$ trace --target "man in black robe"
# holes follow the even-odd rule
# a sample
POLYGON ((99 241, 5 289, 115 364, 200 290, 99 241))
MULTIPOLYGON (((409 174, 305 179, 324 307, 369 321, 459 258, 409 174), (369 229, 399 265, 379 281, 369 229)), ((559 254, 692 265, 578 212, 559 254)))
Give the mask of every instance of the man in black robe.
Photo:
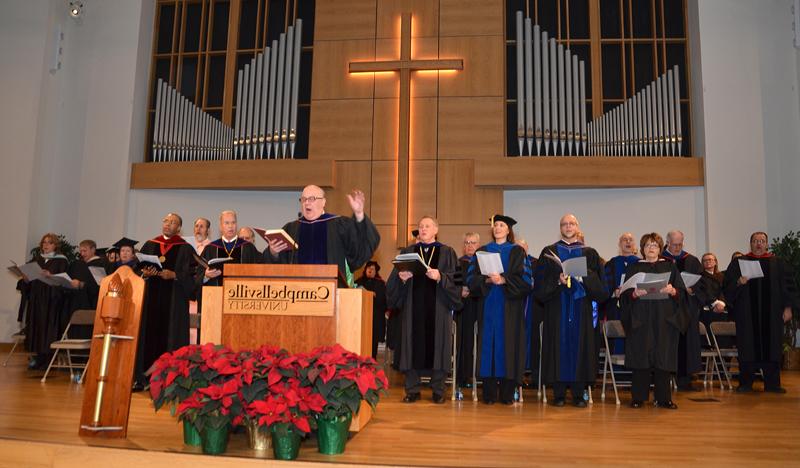
POLYGON ((475 370, 474 353, 474 347, 476 336, 475 326, 478 315, 478 307, 480 295, 471 293, 466 280, 468 269, 474 258, 476 250, 480 245, 480 235, 475 232, 468 232, 463 235, 463 254, 458 260, 458 268, 456 276, 456 284, 461 287, 461 294, 462 308, 456 312, 457 340, 456 345, 457 361, 456 370, 458 388, 470 387, 473 383, 475 370))
POLYGON ((230 263, 246 264, 261 263, 260 253, 251 242, 238 236, 238 228, 237 213, 227 209, 220 214, 220 225, 221 237, 211 242, 204 247, 201 257, 207 262, 216 259, 231 259, 223 263, 215 263, 207 268, 198 268, 195 277, 198 301, 202 297, 201 290, 202 286, 221 286, 224 263, 230 263))
POLYGON ((786 393, 780 382, 780 369, 784 323, 792 319, 792 307, 799 307, 798 299, 791 268, 786 262, 768 252, 768 238, 765 232, 755 232, 750 237, 750 252, 744 256, 732 260, 725 273, 723 292, 731 314, 736 324, 736 337, 740 370, 738 392, 751 392, 755 372, 759 369, 763 370, 765 392, 786 393), (763 276, 759 278, 749 278, 742 275, 741 262, 759 262, 763 276))
MULTIPOLYGON (((678 368, 676 378, 676 383, 679 391, 699 391, 691 385, 693 375, 701 369, 701 353, 699 329, 699 319, 702 306, 692 287, 687 287, 688 297, 686 307, 689 318, 688 327, 681 333, 678 348, 678 368)), ((684 234, 678 230, 667 232, 665 249, 662 253, 662 257, 675 263, 680 273, 686 272, 697 275, 701 275, 703 271, 702 265, 697 257, 683 250, 684 240, 684 234)))
POLYGON ((352 218, 325 213, 324 208, 326 203, 325 192, 318 186, 310 185, 305 187, 300 197, 301 215, 297 220, 287 223, 283 228, 299 246, 294 250, 289 244, 281 240, 270 240, 268 249, 263 252, 264 263, 303 264, 338 264, 340 274, 346 278, 349 285, 353 285, 352 273, 369 260, 380 242, 380 236, 376 227, 364 212, 365 198, 363 192, 356 190, 347 195, 353 214, 352 218))
MULTIPOLYGON (((79 247, 79 258, 69 265, 67 272, 72 279, 71 283, 74 289, 65 290, 66 299, 65 304, 68 309, 64 315, 67 322, 75 310, 84 309, 96 309, 99 291, 99 281, 95 278, 102 279, 105 275, 105 261, 96 255, 96 243, 92 240, 87 239, 80 242, 79 247)), ((92 330, 92 325, 70 327, 70 338, 90 338, 92 330)), ((66 328, 67 323, 61 325, 66 328)))
POLYGON ((143 374, 162 353, 177 349, 189 343, 189 309, 188 302, 194 290, 194 280, 193 276, 194 264, 192 253, 194 249, 179 234, 183 220, 176 214, 170 213, 162 220, 162 233, 142 246, 141 253, 159 257, 160 269, 152 265, 140 264, 142 271, 142 277, 146 279, 146 288, 140 328, 140 349, 137 355, 137 365, 135 390, 143 387, 146 382, 143 374))
POLYGON ((596 379, 598 361, 592 302, 602 303, 609 297, 603 267, 599 256, 595 249, 585 246, 578 240, 579 226, 577 218, 570 213, 560 219, 561 240, 543 249, 540 255, 534 283, 535 297, 544 303, 542 358, 542 382, 553 387, 555 407, 565 405, 566 386, 570 386, 574 406, 587 407, 583 397, 583 390, 596 379), (565 276, 561 267, 553 258, 557 256, 562 262, 570 258, 586 257, 587 267, 587 277, 573 278, 565 276))
POLYGON ((419 242, 402 250, 403 253, 417 252, 428 268, 426 272, 415 273, 393 269, 387 283, 388 306, 401 310, 402 326, 399 369, 405 373, 405 403, 412 403, 420 399, 420 376, 422 372, 431 372, 432 402, 439 404, 444 403, 444 381, 451 363, 452 343, 452 311, 461 306, 461 288, 456 285, 454 279, 457 263, 455 251, 450 247, 435 241, 439 223, 432 217, 423 217, 419 223, 419 242))

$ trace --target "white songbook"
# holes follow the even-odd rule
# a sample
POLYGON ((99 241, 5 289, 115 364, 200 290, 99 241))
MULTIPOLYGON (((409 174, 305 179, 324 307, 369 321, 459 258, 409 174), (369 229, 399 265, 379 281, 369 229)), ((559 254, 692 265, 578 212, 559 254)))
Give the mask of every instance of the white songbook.
POLYGON ((701 275, 699 275, 687 272, 681 272, 681 276, 683 280, 685 287, 690 288, 694 286, 701 278, 701 275))
POLYGON ((494 273, 499 274, 505 273, 499 253, 494 253, 482 251, 476 252, 478 262, 482 275, 489 275, 494 273))
POLYGON ((755 260, 748 260, 738 259, 738 261, 741 273, 741 276, 745 277, 749 279, 759 278, 763 278, 764 274, 759 261, 755 260))

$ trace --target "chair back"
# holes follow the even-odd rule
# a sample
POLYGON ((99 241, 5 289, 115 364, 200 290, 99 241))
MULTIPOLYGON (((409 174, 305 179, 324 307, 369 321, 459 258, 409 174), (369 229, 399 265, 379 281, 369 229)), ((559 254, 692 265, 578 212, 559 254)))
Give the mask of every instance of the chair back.
POLYGON ((607 338, 625 338, 625 333, 624 328, 620 320, 609 320, 604 323, 603 330, 604 333, 607 338))
POLYGON ((698 322, 698 329, 700 336, 705 337, 707 337, 707 330, 705 324, 702 322, 698 322))
POLYGON ((723 322, 711 322, 710 326, 712 334, 716 336, 736 336, 736 327, 735 322, 729 321, 725 321, 723 322))
POLYGON ((96 311, 93 309, 79 309, 74 311, 70 319, 69 324, 77 326, 88 325, 93 325, 95 317, 96 311))

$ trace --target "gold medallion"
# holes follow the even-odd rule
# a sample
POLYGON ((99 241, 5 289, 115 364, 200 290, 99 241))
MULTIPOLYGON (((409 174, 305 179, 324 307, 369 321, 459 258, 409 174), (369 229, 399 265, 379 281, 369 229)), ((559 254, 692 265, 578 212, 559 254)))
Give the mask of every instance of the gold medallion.
POLYGON ((166 261, 166 257, 162 255, 162 256, 159 257, 159 262, 163 263, 164 262, 166 261))

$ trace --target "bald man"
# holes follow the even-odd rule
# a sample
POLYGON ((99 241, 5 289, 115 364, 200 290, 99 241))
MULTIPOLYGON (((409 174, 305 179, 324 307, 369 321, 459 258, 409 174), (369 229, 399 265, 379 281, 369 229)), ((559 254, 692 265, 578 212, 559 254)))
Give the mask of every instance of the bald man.
POLYGON ((271 240, 263 255, 264 263, 305 264, 338 264, 340 273, 348 279, 348 283, 352 285, 352 272, 359 268, 371 258, 380 241, 378 230, 364 212, 365 194, 359 190, 354 190, 346 196, 352 211, 352 216, 346 217, 325 212, 326 199, 324 190, 316 185, 309 185, 303 190, 299 199, 301 212, 299 219, 285 224, 283 228, 299 246, 296 250, 281 240, 271 240))
POLYGON ((567 214, 560 219, 561 240, 544 248, 540 254, 534 284, 534 296, 544 304, 542 347, 542 381, 553 388, 554 394, 553 405, 564 406, 567 386, 571 389, 574 407, 586 407, 582 392, 595 379, 597 371, 597 348, 595 344, 596 335, 594 330, 592 301, 599 303, 606 300, 609 296, 602 262, 596 250, 586 246, 579 240, 580 230, 578 219, 572 214, 567 214), (569 278, 565 276, 559 263, 552 257, 558 257, 561 263, 571 258, 586 257, 587 275, 579 278, 569 278))

